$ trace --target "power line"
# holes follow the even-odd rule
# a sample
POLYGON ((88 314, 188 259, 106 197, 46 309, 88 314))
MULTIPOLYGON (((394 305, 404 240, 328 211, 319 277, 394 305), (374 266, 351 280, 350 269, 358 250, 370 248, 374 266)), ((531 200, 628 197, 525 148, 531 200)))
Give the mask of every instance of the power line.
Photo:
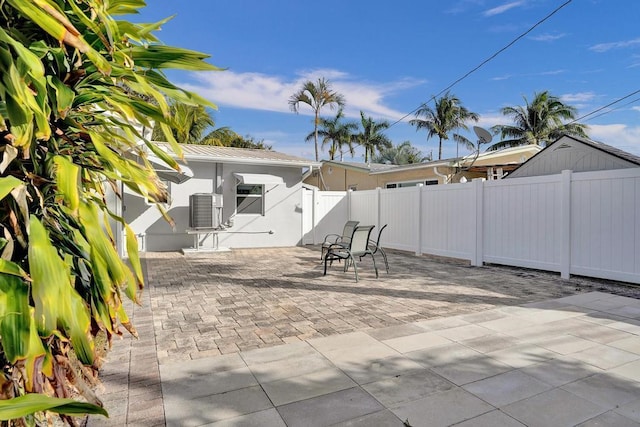
POLYGON ((415 108, 411 111, 393 123, 388 127, 392 127, 405 119, 412 114, 413 114, 424 105, 434 100, 439 96, 449 90, 457 84, 475 72, 509 48, 536 28, 554 15, 567 5, 573 1, 571 0, 567 0, 566 2, 559 6, 554 10, 536 23, 526 31, 486 59, 477 66, 459 78, 435 95, 431 97, 428 101, 415 108))
MULTIPOLYGON (((590 112, 566 124, 572 124, 577 122, 582 121, 588 117, 593 115, 605 109, 626 99, 640 93, 640 89, 639 89, 613 101, 608 104, 590 112)), ((590 118, 592 119, 610 113, 616 109, 613 109, 602 113, 597 116, 590 118)), ((639 98, 628 103, 623 105, 628 105, 639 100, 639 98)))

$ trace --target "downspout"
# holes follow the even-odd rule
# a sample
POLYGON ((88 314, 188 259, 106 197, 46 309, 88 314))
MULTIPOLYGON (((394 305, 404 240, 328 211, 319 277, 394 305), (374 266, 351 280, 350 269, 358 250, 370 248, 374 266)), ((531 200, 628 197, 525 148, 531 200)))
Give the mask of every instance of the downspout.
POLYGON ((443 178, 444 182, 444 184, 446 184, 450 183, 450 178, 452 178, 448 175, 442 174, 438 172, 437 167, 438 166, 434 166, 433 168, 435 175, 439 176, 439 177, 443 178))

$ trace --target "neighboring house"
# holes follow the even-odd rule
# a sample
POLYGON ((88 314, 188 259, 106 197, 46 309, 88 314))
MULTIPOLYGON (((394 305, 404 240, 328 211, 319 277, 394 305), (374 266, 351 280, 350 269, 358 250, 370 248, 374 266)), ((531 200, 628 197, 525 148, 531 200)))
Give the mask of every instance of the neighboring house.
MULTIPOLYGON (((176 224, 173 228, 165 221, 156 207, 124 188, 120 211, 138 237, 139 249, 143 251, 173 251, 196 246, 203 250, 215 248, 249 248, 299 245, 302 239, 302 181, 305 175, 320 167, 319 163, 273 151, 198 145, 182 145, 186 167, 181 174, 157 164, 158 174, 168 187, 171 202, 164 206, 176 224)), ((168 151, 168 144, 157 143, 160 147, 168 151)))
POLYGON ((323 161, 321 169, 305 179, 306 184, 312 185, 324 190, 338 191, 353 190, 368 190, 378 188, 398 188, 420 184, 429 185, 445 184, 478 178, 499 179, 539 152, 541 147, 530 145, 482 153, 478 155, 470 155, 457 159, 447 159, 416 164, 401 165, 371 164, 331 161, 323 161))
POLYGON ((564 170, 570 170, 574 172, 582 172, 640 167, 640 157, 634 155, 603 143, 593 141, 588 139, 565 135, 549 145, 508 175, 511 178, 559 174, 564 170))

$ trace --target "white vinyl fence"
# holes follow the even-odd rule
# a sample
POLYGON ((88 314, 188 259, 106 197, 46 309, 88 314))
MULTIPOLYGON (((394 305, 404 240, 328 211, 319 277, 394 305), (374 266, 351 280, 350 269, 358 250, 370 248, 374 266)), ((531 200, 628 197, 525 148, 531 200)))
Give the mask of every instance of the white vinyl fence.
POLYGON ((469 183, 349 192, 333 192, 307 191, 305 195, 305 243, 320 243, 326 234, 340 232, 347 219, 375 225, 373 236, 377 238, 377 229, 388 223, 381 240, 385 247, 408 251, 466 259, 476 266, 488 263, 526 267, 558 272, 566 279, 572 274, 636 283, 640 283, 640 168, 577 173, 566 171, 558 175, 490 181, 474 180, 469 183))

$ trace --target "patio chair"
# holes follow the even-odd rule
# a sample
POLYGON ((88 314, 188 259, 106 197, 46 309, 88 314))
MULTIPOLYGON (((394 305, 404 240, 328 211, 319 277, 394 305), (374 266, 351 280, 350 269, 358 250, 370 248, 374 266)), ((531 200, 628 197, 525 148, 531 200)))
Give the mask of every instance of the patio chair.
POLYGON ((329 247, 333 245, 338 245, 342 247, 348 247, 350 240, 354 230, 359 223, 359 221, 347 221, 344 226, 342 234, 330 234, 326 235, 322 244, 321 259, 323 259, 329 247))
POLYGON ((382 255, 385 265, 387 274, 389 271, 389 267, 387 257, 385 252, 380 244, 382 232, 389 224, 385 224, 379 231, 377 241, 369 240, 369 248, 371 251, 371 256, 374 257, 378 252, 382 255))
POLYGON ((334 245, 329 247, 324 258, 324 275, 326 275, 327 269, 327 264, 335 260, 345 260, 344 267, 344 272, 346 272, 351 264, 354 268, 356 283, 359 280, 356 261, 356 257, 361 258, 368 254, 372 255, 376 278, 378 278, 378 271, 373 254, 369 246, 369 241, 372 230, 375 226, 370 226, 359 226, 355 228, 352 235, 348 246, 344 247, 340 245, 334 245))

